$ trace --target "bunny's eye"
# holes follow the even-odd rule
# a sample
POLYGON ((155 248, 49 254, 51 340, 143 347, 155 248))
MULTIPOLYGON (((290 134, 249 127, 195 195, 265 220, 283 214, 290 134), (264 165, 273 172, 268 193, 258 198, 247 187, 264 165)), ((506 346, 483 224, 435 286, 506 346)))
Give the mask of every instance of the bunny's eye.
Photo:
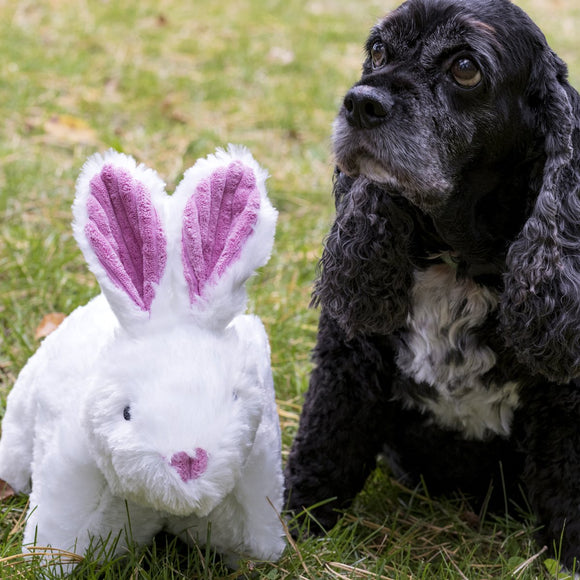
POLYGON ((123 410, 123 417, 126 421, 130 421, 131 419, 131 411, 130 406, 126 406, 123 410))
POLYGON ((232 392, 232 397, 234 401, 237 401, 239 397, 239 393, 237 389, 234 389, 233 394, 232 392))

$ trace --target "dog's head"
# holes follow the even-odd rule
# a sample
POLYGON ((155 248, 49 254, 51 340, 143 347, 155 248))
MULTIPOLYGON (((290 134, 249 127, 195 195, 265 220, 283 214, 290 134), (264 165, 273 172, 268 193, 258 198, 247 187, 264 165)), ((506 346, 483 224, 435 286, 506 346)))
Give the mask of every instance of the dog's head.
MULTIPOLYGON (((446 0, 410 0, 374 26, 367 43, 362 78, 347 93, 334 126, 334 148, 338 167, 349 176, 363 176, 396 191, 426 212, 433 213, 444 206, 473 174, 496 173, 501 177, 506 168, 532 154, 537 127, 528 97, 528 84, 544 41, 538 29, 519 9, 506 0, 461 2, 446 0)), ((494 186, 482 183, 481 188, 494 186)))
POLYGON ((542 33, 523 11, 507 0, 409 0, 374 26, 367 42, 362 77, 347 93, 335 122, 333 139, 337 168, 337 220, 328 238, 315 295, 350 335, 365 332, 390 332, 403 324, 409 307, 408 292, 420 252, 447 251, 463 264, 464 273, 504 275, 501 316, 509 342, 527 365, 551 378, 562 379, 580 373, 580 248, 573 238, 580 235, 577 94, 568 84, 566 67, 548 46, 542 33), (575 343, 568 349, 561 345, 562 340, 575 343), (401 224, 401 212, 410 216, 401 224))

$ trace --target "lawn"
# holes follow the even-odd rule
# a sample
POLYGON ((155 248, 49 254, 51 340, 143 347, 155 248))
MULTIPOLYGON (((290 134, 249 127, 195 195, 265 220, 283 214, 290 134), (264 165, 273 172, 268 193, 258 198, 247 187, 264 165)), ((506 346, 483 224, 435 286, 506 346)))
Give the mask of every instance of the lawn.
MULTIPOLYGON (((41 342, 35 335, 45 314, 70 312, 99 291, 71 235, 70 222, 75 179, 87 155, 114 147, 157 169, 171 191, 193 161, 230 142, 246 145, 271 175, 268 184, 271 199, 280 212, 273 257, 250 286, 250 309, 263 319, 271 339, 273 368, 281 420, 285 458, 297 426, 302 396, 307 386, 318 313, 309 308, 310 292, 323 239, 332 219, 330 134, 332 121, 345 90, 358 78, 365 34, 379 17, 397 4, 391 0, 226 0, 218 2, 77 0, 0 0, 2 27, 0 38, 0 118, 0 416, 8 393, 20 369, 41 342)), ((521 521, 473 513, 465 499, 433 500, 425 489, 408 490, 389 479, 386 469, 379 466, 353 506, 329 536, 290 544, 278 564, 243 562, 240 571, 227 570, 209 549, 189 550, 164 535, 148 548, 134 548, 128 556, 101 567, 90 557, 78 567, 77 578, 289 578, 533 579, 547 577, 544 551, 533 542, 533 522, 523 512, 521 521)), ((572 82, 580 87, 580 9, 574 0, 519 0, 541 26, 555 50, 569 63, 572 82)), ((33 579, 41 574, 37 563, 22 560, 20 543, 26 497, 4 499, 0 514, 0 577, 33 579)))

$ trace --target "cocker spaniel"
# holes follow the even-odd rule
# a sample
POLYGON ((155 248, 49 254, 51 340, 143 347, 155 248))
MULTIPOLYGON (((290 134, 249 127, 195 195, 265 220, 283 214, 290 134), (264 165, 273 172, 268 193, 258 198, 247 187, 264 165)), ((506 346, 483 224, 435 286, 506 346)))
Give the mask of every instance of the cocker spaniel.
POLYGON ((313 371, 299 426, 286 469, 287 503, 295 511, 335 497, 313 511, 318 521, 328 529, 337 521, 338 513, 361 489, 381 451, 387 456, 395 473, 410 482, 424 478, 430 491, 437 493, 458 489, 483 499, 493 478, 498 494, 515 492, 522 482, 541 526, 539 540, 553 550, 560 546, 561 563, 569 567, 580 554, 580 380, 580 251, 580 98, 567 79, 567 67, 549 47, 541 31, 522 10, 507 0, 409 0, 372 28, 361 78, 347 93, 334 125, 336 218, 325 243, 313 300, 321 309, 313 371))

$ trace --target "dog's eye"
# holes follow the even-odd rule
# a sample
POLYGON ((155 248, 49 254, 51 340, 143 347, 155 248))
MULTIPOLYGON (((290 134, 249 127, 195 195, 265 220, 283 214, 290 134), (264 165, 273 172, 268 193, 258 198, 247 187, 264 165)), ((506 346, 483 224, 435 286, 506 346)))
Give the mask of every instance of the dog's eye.
POLYGON ((383 66, 386 62, 386 53, 384 44, 380 41, 376 41, 372 46, 370 52, 372 63, 373 68, 379 68, 383 66))
POLYGON ((131 419, 131 411, 130 406, 126 406, 123 410, 123 417, 126 421, 130 421, 131 419))
POLYGON ((480 83, 482 76, 480 70, 474 61, 468 58, 463 57, 454 61, 450 70, 456 82, 463 87, 472 88, 480 83))

